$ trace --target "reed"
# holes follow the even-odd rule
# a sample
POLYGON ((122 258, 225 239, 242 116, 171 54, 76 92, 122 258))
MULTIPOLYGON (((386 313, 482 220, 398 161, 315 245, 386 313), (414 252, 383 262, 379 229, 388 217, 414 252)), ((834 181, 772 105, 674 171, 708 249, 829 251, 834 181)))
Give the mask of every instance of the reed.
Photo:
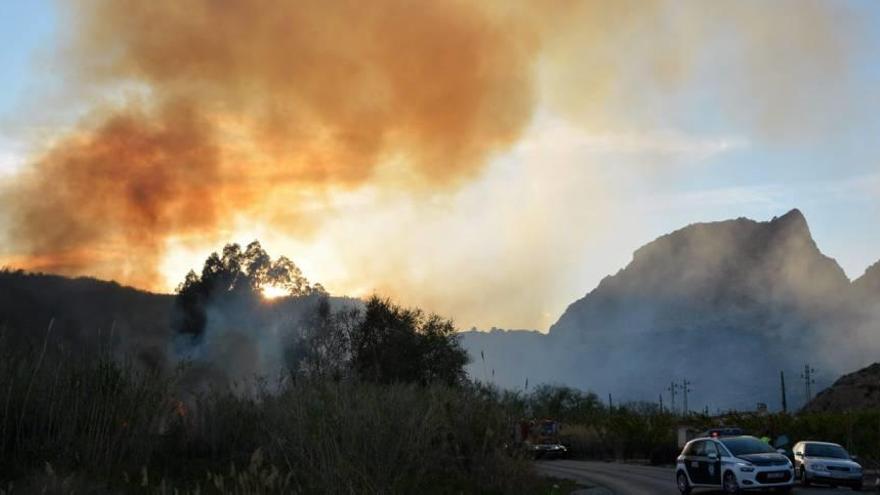
POLYGON ((181 389, 178 372, 147 371, 104 350, 93 356, 73 355, 53 343, 48 331, 42 342, 7 344, 0 335, 0 388, 3 411, 0 426, 0 493, 189 493, 214 494, 305 493, 531 493, 534 481, 528 464, 507 454, 505 448, 510 439, 511 416, 493 392, 467 384, 461 386, 369 383, 353 380, 302 379, 270 384, 266 381, 193 394, 181 389))

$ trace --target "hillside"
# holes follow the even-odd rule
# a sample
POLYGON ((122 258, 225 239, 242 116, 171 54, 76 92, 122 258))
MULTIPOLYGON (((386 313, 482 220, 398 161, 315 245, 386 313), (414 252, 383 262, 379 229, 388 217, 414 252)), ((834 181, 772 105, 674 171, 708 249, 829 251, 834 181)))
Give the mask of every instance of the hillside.
MULTIPOLYGON (((690 381, 690 408, 753 408, 758 401, 779 408, 778 373, 785 370, 793 378, 806 361, 821 371, 816 376, 820 388, 855 365, 876 361, 880 347, 869 335, 874 316, 858 303, 860 290, 851 283, 837 263, 818 250, 802 212, 794 210, 766 222, 744 219, 694 224, 663 236, 637 250, 629 264, 613 276, 606 277, 595 289, 569 306, 540 345, 528 344, 539 355, 495 365, 496 369, 513 369, 512 376, 496 374, 495 382, 503 386, 516 386, 524 376, 550 376, 556 381, 629 400, 656 400, 661 392, 668 404, 670 382, 690 381)), ((501 334, 491 337, 498 348, 506 348, 501 334)), ((796 392, 788 395, 791 404, 804 403, 796 392)), ((875 274, 873 270, 863 284, 868 287, 875 274)), ((522 355, 521 348, 509 355, 522 355)))
POLYGON ((796 310, 799 316, 817 316, 842 302, 836 296, 847 291, 850 283, 843 271, 834 260, 825 256, 817 249, 801 211, 794 210, 767 223, 743 219, 720 222, 696 224, 664 236, 637 250, 631 263, 617 274, 603 280, 595 290, 570 306, 549 331, 556 336, 582 338, 611 326, 618 332, 643 332, 647 329, 694 329, 694 321, 720 323, 734 316, 742 323, 779 330, 796 310))
POLYGON ((880 363, 875 363, 867 367, 843 376, 833 383, 833 385, 821 391, 803 409, 809 412, 835 412, 866 409, 880 409, 880 363))
POLYGON ((110 345, 118 352, 132 356, 143 363, 152 366, 162 365, 171 336, 169 324, 174 296, 151 293, 109 282, 88 278, 72 278, 43 274, 31 274, 19 271, 1 271, 0 276, 0 322, 10 335, 42 343, 50 320, 54 319, 51 337, 71 349, 93 349, 100 345, 110 345))
MULTIPOLYGON (((250 378, 257 374, 274 374, 282 364, 282 340, 297 332, 302 319, 311 315, 318 301, 318 296, 290 297, 260 301, 256 307, 246 301, 227 301, 209 308, 209 330, 199 339, 177 335, 171 330, 175 308, 173 295, 151 293, 109 282, 88 278, 73 278, 8 270, 0 272, 0 326, 4 338, 26 340, 32 346, 41 346, 46 336, 49 322, 53 321, 50 337, 52 342, 73 353, 86 356, 99 349, 109 349, 116 355, 148 369, 167 369, 185 361, 189 364, 181 383, 197 388, 211 384, 250 378)), ((359 300, 332 296, 329 301, 334 309, 360 304, 359 300)))
POLYGON ((872 297, 876 300, 880 300, 880 260, 867 269, 864 274, 853 282, 853 286, 859 293, 862 297, 872 297))

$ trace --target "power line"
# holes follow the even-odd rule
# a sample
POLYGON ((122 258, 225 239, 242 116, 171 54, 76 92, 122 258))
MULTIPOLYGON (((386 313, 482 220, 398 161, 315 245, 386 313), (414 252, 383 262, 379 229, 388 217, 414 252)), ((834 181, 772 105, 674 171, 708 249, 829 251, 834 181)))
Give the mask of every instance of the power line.
POLYGON ((675 411, 675 398, 679 388, 679 385, 673 381, 670 385, 666 390, 670 392, 671 399, 670 404, 670 411, 674 413, 675 411))
POLYGON ((805 398, 806 396, 805 404, 809 402, 812 398, 811 387, 815 382, 814 378, 816 370, 809 365, 810 364, 805 364, 803 373, 802 373, 800 378, 804 380, 805 390, 805 398))
POLYGON ((694 391, 689 387, 692 383, 686 379, 682 380, 682 385, 681 389, 683 394, 683 412, 686 416, 689 412, 688 403, 688 393, 694 391))

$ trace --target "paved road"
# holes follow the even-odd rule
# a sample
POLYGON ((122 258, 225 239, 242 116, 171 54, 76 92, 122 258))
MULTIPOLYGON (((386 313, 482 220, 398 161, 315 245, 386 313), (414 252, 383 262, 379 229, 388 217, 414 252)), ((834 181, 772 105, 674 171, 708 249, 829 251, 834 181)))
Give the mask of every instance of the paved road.
MULTIPOLYGON (((605 486, 617 495, 679 495, 674 481, 672 468, 646 466, 612 463, 564 460, 537 461, 536 465, 540 474, 605 486)), ((811 487, 807 488, 797 487, 792 493, 803 495, 839 495, 853 492, 847 488, 811 487)), ((704 490, 695 490, 694 494, 703 494, 708 495, 721 493, 720 491, 704 490)), ((866 483, 866 493, 868 487, 871 483, 866 483)))

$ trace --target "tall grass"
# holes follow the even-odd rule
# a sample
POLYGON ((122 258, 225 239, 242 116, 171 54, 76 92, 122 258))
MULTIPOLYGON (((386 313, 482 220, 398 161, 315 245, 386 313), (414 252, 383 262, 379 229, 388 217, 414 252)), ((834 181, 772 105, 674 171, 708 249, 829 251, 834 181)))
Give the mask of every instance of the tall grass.
POLYGON ((31 466, 50 462, 76 468, 114 468, 123 464, 142 464, 148 460, 157 420, 165 409, 170 383, 157 374, 137 370, 129 363, 114 362, 106 352, 89 359, 72 355, 57 347, 50 347, 51 325, 41 345, 11 342, 6 335, 0 335, 0 391, 3 408, 0 418, 0 464, 4 477, 12 477, 31 466))
POLYGON ((217 396, 204 400, 186 420, 189 437, 187 457, 196 459, 200 454, 212 460, 206 464, 247 461, 241 458, 221 458, 226 455, 240 455, 259 449, 269 462, 291 475, 290 482, 295 491, 310 493, 419 493, 468 491, 477 479, 482 489, 508 493, 516 491, 514 481, 523 479, 529 470, 503 452, 508 436, 508 419, 491 396, 474 389, 456 389, 443 386, 385 385, 349 382, 299 382, 284 389, 283 393, 247 399, 231 395, 217 396), (234 431, 230 438, 223 435, 234 431))
POLYGON ((66 352, 48 335, 41 339, 15 342, 0 336, 0 494, 13 493, 340 493, 530 493, 534 484, 527 464, 506 454, 513 419, 491 391, 472 386, 381 385, 351 381, 301 380, 247 387, 251 394, 224 388, 194 395, 180 388, 178 378, 185 369, 172 373, 144 370, 107 352, 87 357, 66 352))

